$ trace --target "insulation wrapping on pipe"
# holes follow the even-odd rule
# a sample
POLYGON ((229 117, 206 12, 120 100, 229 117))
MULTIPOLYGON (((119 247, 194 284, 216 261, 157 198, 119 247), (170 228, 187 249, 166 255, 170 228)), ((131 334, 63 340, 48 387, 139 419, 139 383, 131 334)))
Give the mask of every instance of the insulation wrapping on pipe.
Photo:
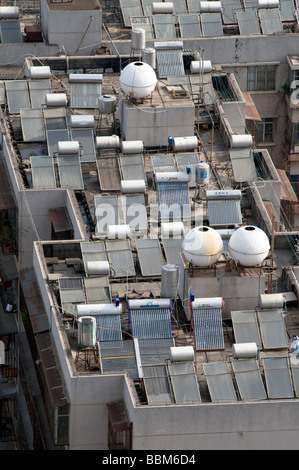
POLYGON ((170 358, 171 362, 189 361, 193 361, 194 359, 194 350, 192 346, 185 346, 181 347, 171 347, 170 350, 170 358))
POLYGON ((135 140, 137 141, 122 141, 121 144, 121 152, 125 154, 143 153, 143 141, 139 140, 135 140))
POLYGON ((184 233, 184 226, 183 222, 162 222, 161 225, 161 235, 163 238, 173 236, 182 236, 184 233))
POLYGON ((67 98, 66 94, 62 93, 49 93, 45 95, 45 104, 49 107, 63 106, 66 107, 67 105, 67 98))
POLYGON ((186 182, 190 181, 190 174, 189 174, 185 172, 159 172, 155 173, 155 179, 156 183, 165 182, 186 182))
POLYGON ((79 142, 77 141, 58 141, 57 143, 58 153, 61 155, 69 155, 78 154, 79 152, 79 142))
POLYGON ((152 5, 152 13, 155 14, 161 14, 165 13, 172 14, 173 12, 173 2, 153 2, 152 5))
POLYGON ((224 302, 222 297, 213 297, 209 298, 195 298, 191 303, 192 309, 207 308, 223 308, 224 302))
POLYGON ((143 180, 121 180, 121 192, 124 193, 144 193, 145 191, 145 181, 143 180))
POLYGON ((130 310, 145 308, 171 308, 171 300, 169 299, 164 299, 159 298, 159 299, 136 299, 128 300, 127 302, 129 311, 130 310))
POLYGON ((92 115, 71 115, 70 118, 70 126, 73 128, 92 128, 94 125, 94 116, 92 115))
POLYGON ((120 303, 117 307, 116 305, 111 303, 112 304, 77 304, 76 309, 77 307, 77 313, 79 317, 82 316, 96 315, 107 314, 121 314, 122 312, 122 307, 120 303))
POLYGON ((131 234, 131 229, 129 225, 110 225, 108 226, 107 235, 108 239, 122 239, 131 238, 132 232, 131 234))
POLYGON ((113 136, 97 136, 96 139, 96 148, 99 149, 103 148, 105 149, 116 148, 120 148, 120 141, 119 136, 115 135, 111 135, 113 136))
POLYGON ((51 75, 50 68, 49 66, 31 66, 30 69, 30 78, 33 79, 45 79, 50 78, 51 75))
POLYGON ((252 147, 253 145, 253 139, 251 134, 232 134, 230 138, 230 144, 231 148, 245 148, 252 147))
POLYGON ((232 345, 232 354, 234 358, 256 358, 258 355, 258 349, 257 344, 252 342, 253 343, 237 343, 232 345))
POLYGON ((280 293, 276 293, 278 294, 262 294, 260 295, 259 304, 261 308, 269 309, 274 308, 281 308, 283 307, 285 302, 285 297, 280 293))
POLYGON ((212 72, 212 64, 210 60, 206 60, 202 61, 203 60, 200 60, 196 61, 191 61, 190 68, 191 75, 192 74, 198 73, 196 74, 203 73, 208 73, 212 72))
POLYGON ((1 7, 0 8, 0 19, 18 19, 19 17, 19 7, 13 6, 3 6, 1 7))
POLYGON ((87 260, 85 269, 88 276, 93 275, 108 275, 110 270, 109 262, 107 261, 88 261, 87 260))
POLYGON ((200 1, 199 4, 199 9, 201 13, 210 13, 221 12, 222 4, 221 6, 221 1, 200 1))

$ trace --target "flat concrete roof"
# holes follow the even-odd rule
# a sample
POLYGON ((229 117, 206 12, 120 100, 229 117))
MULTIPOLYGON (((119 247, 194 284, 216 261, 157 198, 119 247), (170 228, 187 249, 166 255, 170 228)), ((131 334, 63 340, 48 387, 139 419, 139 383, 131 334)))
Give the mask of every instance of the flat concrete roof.
POLYGON ((101 7, 98 2, 98 0, 69 0, 71 1, 63 0, 58 3, 57 0, 53 2, 51 0, 47 0, 47 2, 48 6, 51 11, 75 11, 92 10, 101 9, 101 7))

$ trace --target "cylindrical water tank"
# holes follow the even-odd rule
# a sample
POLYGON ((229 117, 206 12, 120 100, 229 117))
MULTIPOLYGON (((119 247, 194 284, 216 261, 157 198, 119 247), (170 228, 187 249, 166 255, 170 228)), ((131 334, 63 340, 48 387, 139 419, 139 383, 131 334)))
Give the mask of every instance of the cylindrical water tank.
POLYGON ((207 308, 215 308, 222 309, 224 304, 223 298, 221 297, 210 297, 204 298, 196 298, 191 302, 192 309, 207 308))
POLYGON ((146 298, 144 299, 132 299, 127 301, 129 310, 139 309, 144 308, 171 308, 171 299, 163 299, 159 298, 159 299, 146 298))
POLYGON ((156 51, 154 48, 148 47, 142 50, 142 61, 147 64, 150 65, 154 70, 156 67, 156 51))
POLYGON ((96 148, 99 149, 103 149, 120 148, 120 140, 119 136, 115 135, 111 135, 113 136, 97 136, 96 139, 96 148))
POLYGON ((57 106, 66 107, 67 105, 67 98, 66 94, 62 93, 49 93, 45 95, 45 102, 46 106, 51 107, 59 107, 57 106))
POLYGON ((89 316, 95 316, 103 314, 121 314, 122 312, 122 304, 116 305, 112 303, 110 304, 78 304, 76 305, 78 317, 89 316))
POLYGON ((235 262, 239 263, 240 265, 249 267, 259 265, 262 263, 269 253, 270 247, 268 238, 264 231, 257 227, 253 226, 244 226, 237 229, 231 236, 228 244, 228 248, 231 255, 235 262))
POLYGON ((186 182, 190 181, 190 174, 185 172, 156 172, 155 175, 155 179, 156 183, 167 182, 186 182))
POLYGON ((208 73, 212 72, 212 64, 210 60, 203 60, 205 61, 199 60, 197 61, 193 60, 195 61, 191 61, 190 68, 191 75, 192 74, 198 73, 196 74, 203 73, 208 73))
POLYGON ((202 186, 205 185, 209 183, 210 175, 210 166, 208 163, 204 162, 199 162, 201 163, 196 164, 195 171, 195 179, 196 183, 202 186))
POLYGON ((58 141, 57 143, 58 153, 61 155, 67 155, 78 154, 80 146, 78 141, 58 141))
POLYGON ((273 294, 261 294, 259 300, 259 306, 262 308, 266 309, 277 308, 281 308, 284 306, 285 302, 285 298, 282 293, 277 293, 273 294))
POLYGON ((200 1, 199 4, 199 9, 201 13, 210 13, 221 12, 221 6, 222 8, 221 1, 200 1))
POLYGON ((19 7, 13 6, 3 6, 1 7, 0 8, 0 19, 15 19, 19 18, 19 7))
POLYGON ((179 277, 178 266, 177 266, 173 264, 167 264, 162 266, 161 283, 161 297, 165 298, 169 298, 173 299, 176 298, 178 286, 178 279, 179 277))
POLYGON ((232 345, 232 354, 235 359, 242 358, 256 358, 258 355, 258 348, 257 344, 253 342, 248 342, 250 343, 236 343, 232 345))
POLYGON ((253 145, 253 139, 251 134, 232 134, 230 138, 230 144, 231 148, 243 148, 252 147, 253 145))
POLYGON ((153 2, 152 5, 152 13, 155 14, 172 14, 173 12, 173 2, 153 2))
POLYGON ((129 154, 142 153, 143 151, 143 142, 142 140, 128 141, 123 140, 122 142, 121 140, 121 152, 125 154, 129 154))
POLYGON ((31 66, 30 69, 30 78, 33 79, 46 79, 50 78, 51 75, 50 68, 49 66, 31 66))
POLYGON ((94 275, 108 275, 110 270, 109 262, 107 261, 87 261, 85 267, 87 276, 94 275))
POLYGON ((184 346, 180 347, 176 346, 178 347, 170 347, 170 358, 171 362, 192 361, 194 360, 194 350, 192 346, 184 346))
POLYGON ((131 43, 132 49, 141 51, 141 50, 145 48, 145 30, 142 28, 132 28, 131 35, 131 43))
POLYGON ((198 148, 198 140, 196 136, 188 136, 184 137, 173 137, 172 140, 172 144, 173 150, 178 152, 185 151, 193 150, 197 148, 198 148))
POLYGON ((200 226, 194 228, 188 232, 183 241, 182 248, 184 254, 187 260, 197 266, 204 267, 208 267, 216 263, 220 257, 224 248, 222 239, 218 232, 210 227, 200 226))
POLYGON ((72 115, 74 114, 70 115, 69 120, 70 127, 75 128, 92 128, 94 125, 94 116, 92 115, 72 115))
POLYGON ((131 95, 137 98, 144 98, 150 95, 154 90, 156 86, 157 82, 157 77, 155 72, 151 66, 145 63, 141 62, 132 62, 125 67, 121 72, 120 77, 120 84, 122 89, 127 95, 131 95))
POLYGON ((108 239, 122 239, 131 238, 131 229, 129 225, 109 225, 107 231, 107 235, 108 239))
POLYGON ((161 225, 161 234, 162 238, 179 237, 183 236, 184 232, 184 226, 183 222, 179 221, 181 222, 162 222, 161 225))
POLYGON ((110 114, 115 113, 116 109, 116 97, 111 95, 105 94, 106 95, 101 95, 98 99, 98 108, 101 113, 106 114, 110 114))
POLYGON ((95 346, 97 340, 96 339, 96 321, 94 317, 90 316, 84 316, 79 318, 78 319, 78 344, 83 347, 91 347, 95 346))
POLYGON ((146 185, 144 180, 122 180, 121 183, 121 192, 124 193, 144 193, 146 185))
POLYGON ((279 6, 279 0, 258 0, 258 7, 259 9, 270 8, 278 8, 279 6))

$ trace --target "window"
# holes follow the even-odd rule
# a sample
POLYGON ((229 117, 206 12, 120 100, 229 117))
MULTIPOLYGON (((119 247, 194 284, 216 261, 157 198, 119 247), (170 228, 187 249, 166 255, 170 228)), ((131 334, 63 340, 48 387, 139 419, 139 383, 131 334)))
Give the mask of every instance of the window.
POLYGON ((247 70, 247 91, 254 91, 254 90, 258 91, 275 90, 275 72, 276 66, 250 66, 247 70))
POLYGON ((258 124, 258 142, 261 143, 273 143, 274 141, 274 119, 272 118, 263 118, 258 124))

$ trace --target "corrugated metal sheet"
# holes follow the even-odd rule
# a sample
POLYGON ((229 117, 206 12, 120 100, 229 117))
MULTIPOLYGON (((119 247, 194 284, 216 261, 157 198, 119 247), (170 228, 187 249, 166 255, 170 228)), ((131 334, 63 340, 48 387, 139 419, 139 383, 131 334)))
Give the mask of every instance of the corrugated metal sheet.
POLYGON ((239 225, 242 221, 242 217, 240 204, 240 200, 230 199, 226 199, 224 194, 223 197, 218 199, 212 200, 214 199, 209 200, 207 195, 208 210, 209 220, 211 226, 216 226, 239 225))
POLYGON ((19 20, 2 20, 4 21, 0 21, 1 39, 1 43, 22 43, 23 41, 20 22, 19 20))
POLYGON ((172 264, 179 265, 180 263, 180 253, 183 239, 173 238, 162 238, 162 243, 164 250, 166 258, 168 264, 172 264))
POLYGON ((31 108, 24 109, 24 108, 20 110, 21 124, 23 137, 23 141, 26 142, 34 141, 38 141, 42 142, 46 140, 46 135, 43 123, 43 117, 41 109, 29 109, 31 108))
POLYGON ((199 309, 192 309, 192 316, 194 332, 195 346, 197 351, 218 350, 224 350, 224 340, 222 322, 222 313, 221 309, 215 308, 203 308, 199 309))
POLYGON ((40 80, 29 80, 28 83, 29 90, 32 108, 40 108, 41 106, 45 104, 45 95, 49 93, 51 93, 51 87, 50 80, 48 79, 44 79, 40 80))
POLYGON ((136 239, 136 247, 139 259, 140 266, 141 270, 143 276, 160 276, 163 264, 164 264, 161 251, 160 244, 158 239, 136 239))
POLYGON ((234 174, 234 178, 236 182, 248 182, 257 180, 257 175, 255 166, 253 156, 251 149, 230 149, 230 157, 234 174))
POLYGON ((66 155, 68 156, 59 155, 57 158, 58 169, 60 182, 60 186, 64 188, 71 188, 77 190, 84 189, 84 186, 80 161, 79 155, 66 155))
POLYGON ((264 349, 271 349, 288 348, 288 342, 286 330, 283 315, 281 309, 273 309, 271 310, 260 310, 257 312, 260 328, 263 344, 264 349))
POLYGON ((259 27, 259 22, 256 11, 254 10, 247 10, 245 11, 237 11, 236 14, 237 19, 240 33, 242 35, 254 35, 261 34, 260 25, 259 27))
POLYGON ((199 15, 197 14, 190 14, 182 15, 182 14, 178 16, 178 20, 180 29, 181 37, 184 38, 199 38, 202 36, 200 24, 199 15))
POLYGON ((269 357, 263 358, 265 377, 267 390, 269 398, 293 398, 294 394, 292 386, 290 372, 287 357, 269 357))
POLYGON ((175 155, 175 157, 177 164, 178 171, 186 171, 186 167, 189 166, 191 170, 190 177, 189 187, 194 187, 196 186, 195 177, 195 170, 196 166, 199 162, 198 152, 190 152, 188 153, 179 153, 175 155))
POLYGON ((201 398, 200 393, 196 376, 193 362, 189 362, 173 363, 168 363, 168 369, 174 394, 175 402, 180 404, 191 403, 201 403, 201 398))
POLYGON ((173 221, 190 220, 191 216, 191 209, 189 195, 189 182, 177 182, 161 182, 157 183, 157 187, 159 210, 161 221, 173 221))
POLYGON ((120 277, 135 276, 136 273, 131 250, 129 240, 114 240, 108 241, 107 239, 106 243, 106 247, 108 254, 108 258, 110 262, 115 273, 115 277, 120 277))
POLYGON ((200 15, 201 23, 202 27, 203 37, 219 37, 223 36, 223 32, 222 21, 221 13, 203 13, 200 15))
POLYGON ((209 363, 203 364, 203 368, 212 402, 236 402, 237 398, 232 379, 228 366, 226 362, 219 362, 215 363, 209 363))
POLYGON ((67 128, 66 108, 64 107, 58 107, 54 108, 42 108, 43 115, 45 123, 46 130, 68 129, 67 128))
POLYGON ((278 8, 276 9, 260 9, 258 13, 260 19, 262 32, 264 34, 272 34, 280 32, 284 31, 283 30, 283 26, 281 20, 279 9, 278 8))
POLYGON ((121 187, 120 182, 121 181, 119 168, 118 159, 116 155, 104 156, 101 155, 97 160, 97 167, 100 186, 102 191, 120 191, 121 187))
POLYGON ((32 172, 32 182, 33 188, 53 188, 57 187, 56 179, 54 171, 54 167, 53 158, 48 156, 30 156, 30 161, 32 172))
POLYGON ((132 334, 135 337, 139 339, 155 339, 172 338, 172 333, 170 313, 170 309, 149 307, 147 308, 143 308, 131 310, 129 312, 129 318, 132 334))
POLYGON ((101 363, 103 372, 119 372, 121 373, 126 372, 131 378, 135 379, 139 378, 133 339, 124 341, 117 341, 101 342, 100 345, 101 363))
POLYGON ((257 320, 256 312, 253 310, 248 310, 246 311, 232 311, 231 315, 236 343, 243 343, 252 342, 256 343, 261 348, 261 340, 258 327, 257 320))
POLYGON ((8 109, 9 113, 16 114, 20 113, 20 108, 31 108, 30 97, 29 95, 28 84, 26 80, 15 80, 11 81, 6 81, 5 84, 7 101, 8 109))
POLYGON ((84 163, 94 162, 96 159, 96 154, 94 138, 94 133, 93 129, 71 129, 70 134, 71 132, 71 141, 78 141, 82 148, 84 153, 80 157, 80 161, 84 163))
POLYGON ((124 24, 127 28, 131 26, 130 17, 137 16, 143 16, 142 8, 141 5, 140 0, 120 0, 120 5, 122 13, 124 24))
POLYGON ((236 360, 231 362, 240 394, 242 400, 247 401, 251 401, 267 399, 266 392, 263 383, 258 365, 256 359, 245 359, 241 360, 236 360))
POLYGON ((146 176, 144 167, 143 154, 133 154, 131 155, 119 155, 119 161, 123 180, 142 180, 146 181, 146 176))
POLYGON ((161 339, 157 338, 145 339, 136 338, 135 341, 138 341, 139 352, 140 354, 141 365, 147 365, 162 364, 164 365, 166 360, 169 360, 170 356, 170 348, 176 345, 173 338, 165 338, 161 339))
POLYGON ((94 196, 95 209, 96 225, 95 233, 101 235, 107 233, 108 227, 110 225, 117 225, 120 223, 120 219, 118 203, 118 199, 116 195, 108 196, 102 195, 100 196, 94 196))
POLYGON ((84 284, 87 303, 94 304, 111 303, 111 296, 109 280, 108 276, 102 275, 104 276, 90 277, 84 278, 84 284))
POLYGON ((96 82, 91 82, 85 81, 87 82, 75 82, 70 84, 70 105, 72 108, 95 109, 98 107, 98 98, 102 93, 102 86, 101 82, 95 83, 96 82))
POLYGON ((156 14, 151 18, 153 18, 153 22, 155 34, 155 38, 158 39, 172 39, 176 38, 176 33, 175 29, 174 18, 172 14, 156 14))
POLYGON ((148 403, 150 405, 169 404, 173 403, 173 399, 171 393, 166 367, 162 365, 157 365, 153 366, 143 366, 144 382, 148 403))
POLYGON ((129 225, 133 231, 147 230, 147 208, 146 210, 144 195, 142 194, 128 194, 121 197, 121 205, 124 219, 124 223, 129 225))

